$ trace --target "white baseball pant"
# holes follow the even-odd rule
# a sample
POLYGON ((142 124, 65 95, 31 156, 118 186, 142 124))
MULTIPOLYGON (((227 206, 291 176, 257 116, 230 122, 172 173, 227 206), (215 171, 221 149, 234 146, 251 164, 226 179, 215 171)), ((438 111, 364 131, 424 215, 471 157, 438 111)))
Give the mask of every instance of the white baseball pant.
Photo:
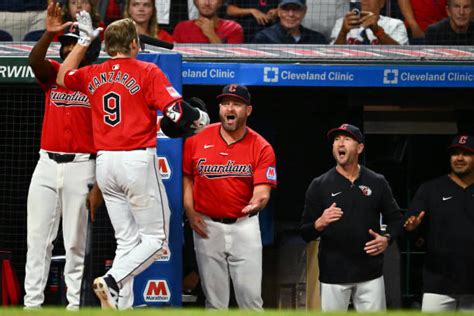
POLYGON ((343 284, 335 284, 321 283, 321 307, 323 311, 347 311, 351 297, 354 306, 357 311, 384 311, 386 308, 385 290, 383 276, 366 282, 343 284))
POLYGON ((237 303, 239 307, 245 309, 262 310, 263 302, 261 296, 262 266, 262 246, 258 216, 249 217, 245 216, 239 219, 234 224, 227 224, 215 222, 208 217, 203 216, 208 228, 208 238, 203 238, 193 232, 195 251, 201 282, 206 299, 206 307, 212 309, 227 309, 230 297, 230 277, 232 280, 237 303))
POLYGON ((114 229, 117 242, 116 254, 112 267, 108 272, 116 281, 120 288, 125 289, 119 293, 122 297, 119 301, 119 308, 124 309, 129 308, 133 301, 132 279, 153 263, 161 248, 167 246, 167 242, 169 227, 170 210, 165 189, 159 174, 155 148, 149 148, 142 150, 120 151, 99 151, 97 158, 97 181, 103 195, 111 222, 114 229))
POLYGON ((78 309, 80 300, 80 290, 84 267, 84 260, 87 230, 88 211, 85 204, 90 185, 95 182, 95 160, 89 160, 90 154, 76 154, 75 162, 59 163, 49 158, 45 150, 40 150, 40 157, 32 177, 29 189, 27 205, 27 254, 25 272, 25 290, 24 305, 28 308, 35 308, 41 306, 44 302, 44 291, 48 277, 53 247, 53 242, 57 236, 61 216, 66 261, 64 269, 64 274, 67 291, 68 309, 78 309))
POLYGON ((422 312, 432 312, 453 311, 457 310, 464 311, 474 311, 474 295, 445 295, 433 293, 424 293, 422 303, 422 312))

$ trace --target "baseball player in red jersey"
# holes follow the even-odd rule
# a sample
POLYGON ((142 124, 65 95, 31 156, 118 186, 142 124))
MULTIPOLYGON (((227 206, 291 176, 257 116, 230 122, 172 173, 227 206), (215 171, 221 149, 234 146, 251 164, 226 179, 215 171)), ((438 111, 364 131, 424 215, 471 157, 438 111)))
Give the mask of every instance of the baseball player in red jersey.
MULTIPOLYGON (((42 131, 40 157, 32 177, 29 190, 27 206, 27 253, 25 273, 25 291, 24 304, 26 309, 40 308, 44 301, 44 290, 47 282, 53 246, 53 242, 56 238, 61 216, 66 259, 64 273, 67 290, 68 309, 78 309, 80 300, 80 290, 83 273, 88 213, 86 207, 86 198, 90 188, 95 183, 95 149, 92 136, 91 110, 88 98, 85 94, 60 87, 56 83, 56 77, 60 64, 53 60, 45 59, 48 48, 54 36, 71 23, 62 24, 59 5, 52 3, 48 7, 45 33, 32 49, 29 58, 29 62, 38 81, 45 94, 45 110, 42 131)), ((59 39, 62 45, 60 50, 62 59, 68 54, 76 44, 79 36, 73 29, 68 29, 59 39)), ((88 64, 96 60, 100 51, 100 41, 93 43, 82 63, 88 64)))
POLYGON ((277 182, 274 151, 269 143, 260 135, 246 126, 246 121, 252 110, 249 93, 246 87, 240 85, 232 84, 225 87, 217 98, 220 102, 219 111, 221 123, 211 124, 199 134, 186 139, 183 160, 183 190, 186 213, 194 233, 194 241, 196 256, 207 308, 222 309, 228 308, 230 292, 229 275, 232 280, 237 302, 240 308, 261 310, 263 304, 261 296, 262 262, 262 245, 259 226, 258 211, 265 207, 270 197, 271 188, 276 186, 277 182))
POLYGON ((167 245, 170 210, 165 189, 157 169, 156 144, 156 127, 157 119, 156 110, 161 110, 167 119, 179 126, 187 126, 197 132, 210 122, 207 113, 192 107, 182 100, 181 95, 173 88, 164 74, 155 64, 135 60, 140 48, 139 40, 134 22, 130 19, 118 20, 109 25, 105 33, 105 49, 112 58, 104 63, 76 69, 91 40, 97 36, 98 32, 92 28, 89 14, 83 10, 77 18, 81 35, 78 43, 60 68, 58 75, 58 83, 71 89, 85 93, 91 99, 94 142, 98 151, 97 164, 97 181, 104 197, 117 242, 116 255, 112 266, 105 276, 96 278, 93 286, 103 308, 124 309, 132 306, 133 302, 132 282, 134 277, 149 266, 167 245))

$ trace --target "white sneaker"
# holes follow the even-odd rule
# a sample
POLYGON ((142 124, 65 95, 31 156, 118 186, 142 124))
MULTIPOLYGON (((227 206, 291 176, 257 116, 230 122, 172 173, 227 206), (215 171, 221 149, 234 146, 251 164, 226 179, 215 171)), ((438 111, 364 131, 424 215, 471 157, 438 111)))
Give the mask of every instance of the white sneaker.
POLYGON ((111 276, 108 275, 104 277, 98 277, 94 280, 93 284, 93 288, 96 295, 99 299, 101 303, 101 309, 117 309, 118 307, 119 289, 115 281, 111 276))

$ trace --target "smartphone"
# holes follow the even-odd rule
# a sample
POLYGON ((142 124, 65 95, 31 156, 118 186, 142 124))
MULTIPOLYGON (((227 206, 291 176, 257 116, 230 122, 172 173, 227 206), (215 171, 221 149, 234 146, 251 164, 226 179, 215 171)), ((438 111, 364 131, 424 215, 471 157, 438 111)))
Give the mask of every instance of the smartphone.
POLYGON ((361 4, 360 0, 350 0, 350 10, 354 12, 359 16, 361 11, 361 4))

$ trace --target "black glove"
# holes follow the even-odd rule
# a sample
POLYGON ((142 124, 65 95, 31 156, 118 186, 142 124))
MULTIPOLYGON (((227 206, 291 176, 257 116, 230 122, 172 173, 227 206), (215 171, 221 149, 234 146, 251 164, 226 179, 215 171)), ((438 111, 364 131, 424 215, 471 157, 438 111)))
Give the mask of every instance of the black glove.
POLYGON ((165 116, 161 119, 160 124, 161 129, 165 135, 171 138, 188 137, 193 135, 200 131, 209 124, 209 118, 207 114, 207 107, 203 100, 195 97, 192 97, 183 101, 183 107, 189 106, 199 111, 199 116, 197 120, 193 121, 186 122, 183 126, 179 126, 176 124, 169 118, 165 116), (199 126, 194 125, 196 121, 199 121, 199 126))

